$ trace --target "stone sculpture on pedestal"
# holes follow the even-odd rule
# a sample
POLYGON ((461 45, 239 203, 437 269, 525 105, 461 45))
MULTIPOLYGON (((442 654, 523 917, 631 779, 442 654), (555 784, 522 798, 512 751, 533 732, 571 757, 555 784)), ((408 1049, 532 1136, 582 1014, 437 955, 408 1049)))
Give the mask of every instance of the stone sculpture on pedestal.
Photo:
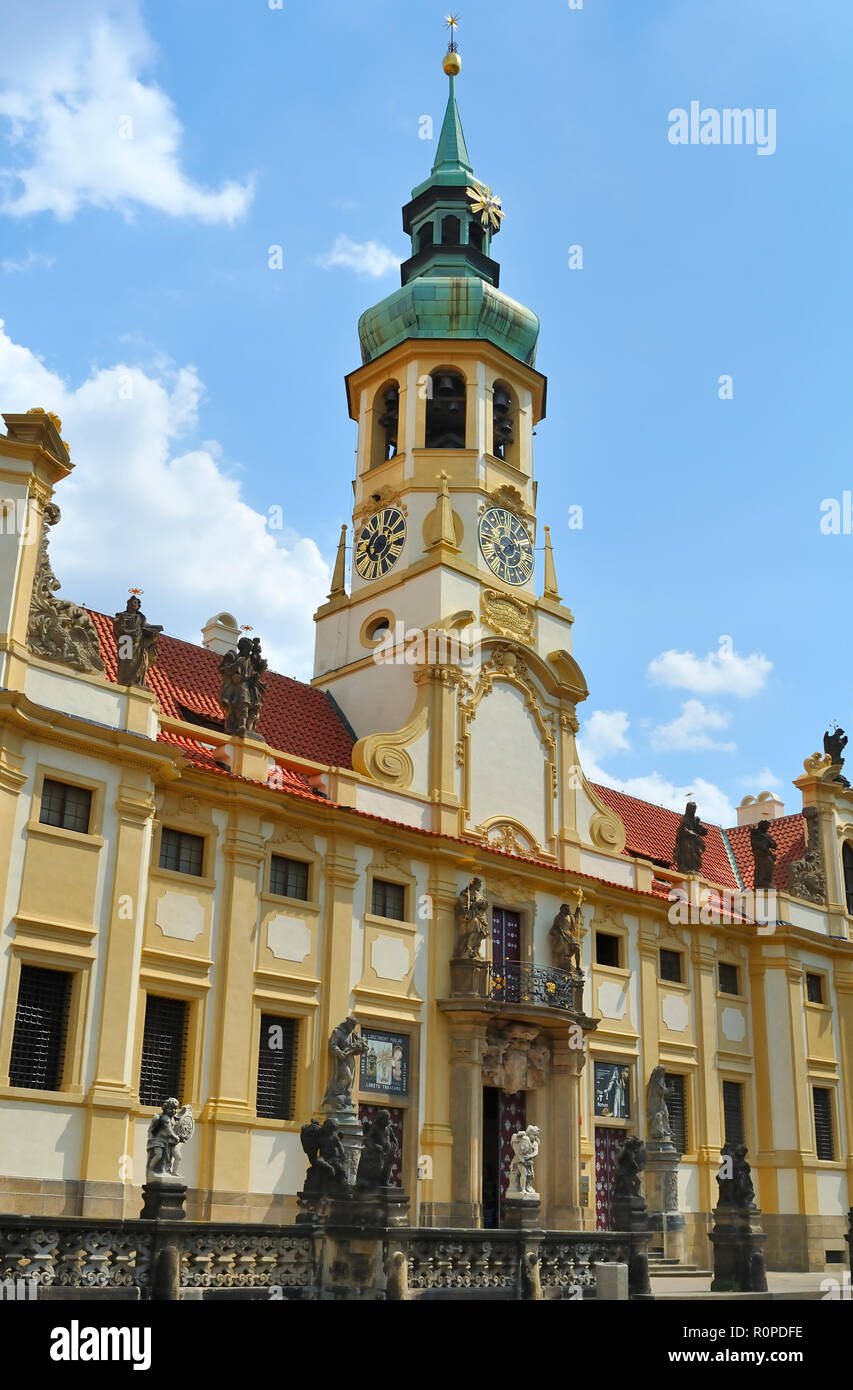
POLYGON ((750 828, 750 838, 754 867, 753 888, 765 890, 772 887, 773 873, 775 868, 777 843, 769 833, 770 822, 765 819, 750 828))
POLYGON ((666 1085, 665 1066, 659 1065, 652 1070, 647 1089, 647 1107, 648 1137, 650 1141, 659 1141, 671 1144, 672 1140, 668 1109, 666 1099, 673 1094, 672 1089, 666 1085))
POLYGON ((721 1149, 722 1162, 716 1178, 719 1189, 718 1204, 714 1212, 714 1227, 710 1235, 714 1254, 714 1275, 711 1292, 767 1292, 766 1272, 762 1247, 767 1238, 758 1221, 760 1212, 755 1203, 755 1195, 750 1166, 746 1159, 747 1149, 744 1144, 728 1141, 721 1149))
POLYGON ((702 857, 705 849, 705 838, 708 832, 696 813, 696 803, 689 802, 679 824, 676 834, 673 856, 675 866, 683 873, 698 873, 701 868, 702 857))
POLYGON ((390 1121, 390 1112, 383 1108, 378 1110, 375 1120, 363 1120, 364 1141, 358 1167, 356 1183, 359 1188, 383 1188, 389 1186, 391 1173, 398 1151, 397 1139, 390 1121))
POLYGON ((115 614, 113 621, 113 630, 117 645, 117 684, 145 687, 147 672, 157 659, 157 640, 163 626, 149 625, 141 609, 141 601, 135 593, 128 599, 125 611, 115 614))
POLYGON ((267 686, 261 678, 267 670, 267 663, 261 656, 260 639, 243 637, 238 642, 236 650, 232 649, 222 657, 219 667, 223 680, 219 700, 225 712, 224 728, 226 733, 242 737, 261 737, 256 732, 256 725, 267 686))
POLYGON ((562 904, 549 932, 553 965, 556 969, 581 973, 581 951, 578 934, 582 921, 582 913, 583 891, 579 887, 575 889, 576 904, 574 908, 567 904, 562 904))
POLYGON ((537 1126, 529 1125, 526 1129, 513 1134, 510 1141, 513 1152, 513 1158, 510 1164, 507 1197, 526 1199, 538 1202, 540 1199, 534 1185, 534 1162, 538 1155, 540 1144, 540 1131, 537 1126))
POLYGON ((187 1188, 179 1169, 184 1144, 191 1138, 194 1130, 194 1120, 190 1106, 181 1106, 176 1098, 170 1097, 163 1104, 160 1114, 153 1117, 148 1126, 146 1180, 142 1190, 144 1202, 141 1217, 147 1219, 167 1218, 172 1219, 184 1219, 184 1204, 187 1188))
POLYGON ((349 1016, 334 1029, 329 1040, 329 1049, 331 1064, 329 1080, 322 1104, 325 1112, 331 1109, 348 1110, 353 1108, 353 1091, 355 1080, 356 1057, 367 1050, 367 1045, 357 1031, 357 1019, 349 1016))
POLYGON ((487 919, 488 903, 482 891, 482 880, 475 877, 459 894, 455 909, 457 935, 454 956, 458 959, 477 960, 481 955, 482 943, 491 937, 491 930, 487 919))
POLYGON ((654 1241, 654 1248, 667 1258, 682 1261, 684 1254, 684 1217, 679 1213, 678 1170, 680 1155, 674 1144, 667 1100, 674 1094, 673 1088, 667 1085, 665 1067, 659 1064, 651 1071, 646 1094, 647 1132, 645 1195, 648 1211, 648 1229, 659 1238, 654 1241))
POLYGON ((314 1118, 300 1129, 300 1142, 310 1164, 304 1183, 304 1193, 316 1196, 346 1196, 348 1191, 346 1168, 346 1156, 336 1121, 327 1117, 322 1125, 314 1118))

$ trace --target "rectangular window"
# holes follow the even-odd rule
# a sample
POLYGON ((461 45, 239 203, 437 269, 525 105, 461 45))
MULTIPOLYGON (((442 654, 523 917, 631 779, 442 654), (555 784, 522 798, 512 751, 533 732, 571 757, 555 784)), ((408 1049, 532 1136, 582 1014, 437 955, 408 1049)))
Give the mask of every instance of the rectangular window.
POLYGON ((743 1084, 729 1081, 723 1081, 724 1130, 726 1143, 744 1143, 743 1084))
POLYGON ((83 833, 88 833, 90 821, 92 792, 87 789, 45 778, 42 785, 41 801, 39 819, 41 823, 83 833))
POLYGON ((831 1089, 815 1086, 813 1092, 814 1115, 817 1159, 827 1161, 834 1161, 836 1156, 835 1151, 832 1094, 831 1089))
POLYGON ((806 985, 808 1002, 816 1004, 824 1004, 823 991, 823 976, 816 974, 807 972, 806 977, 806 985))
POLYGON ((666 1082, 671 1092, 667 1099, 672 1139, 673 1144, 680 1154, 686 1153, 688 1146, 688 1135, 686 1101, 686 1079, 683 1075, 666 1073, 666 1082))
POLYGON ((159 867, 177 872, 201 876, 203 872, 204 851, 205 841, 203 837, 164 827, 161 838, 159 867))
POLYGON ((659 977, 663 980, 680 983, 682 982, 682 953, 677 951, 661 949, 659 953, 660 959, 659 977))
POLYGON ((178 999, 148 995, 146 1005, 139 1090, 140 1102, 145 1105, 160 1105, 172 1096, 180 1101, 184 1076, 188 1013, 187 1002, 178 999))
POLYGON ((618 968, 620 964, 620 937, 609 933, 595 931, 595 958, 597 964, 618 968))
POLYGON ((295 1112, 296 1067, 298 1023, 293 1019, 264 1014, 261 1018, 259 1046, 256 1112, 259 1117, 286 1120, 293 1120, 295 1112))
POLYGON ((54 1091, 62 1088, 64 1060, 72 978, 72 973, 23 965, 21 969, 10 1063, 10 1086, 54 1091))
POLYGON ((372 911, 374 915, 380 916, 401 921, 405 921, 405 888, 401 885, 374 878, 372 896, 372 911))
POLYGON ((740 993, 739 986, 739 972, 737 966, 726 962, 719 962, 719 992, 736 996, 740 993))
POLYGON ((307 862, 289 859, 281 856, 273 855, 271 858, 269 891, 274 894, 307 901, 308 897, 309 866, 307 862))

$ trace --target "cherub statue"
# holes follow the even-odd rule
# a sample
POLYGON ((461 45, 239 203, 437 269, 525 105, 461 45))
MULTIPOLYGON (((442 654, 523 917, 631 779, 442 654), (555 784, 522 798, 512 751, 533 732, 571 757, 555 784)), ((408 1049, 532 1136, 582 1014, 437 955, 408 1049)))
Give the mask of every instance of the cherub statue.
POLYGON ((640 1196, 640 1175, 646 1165, 646 1155, 645 1144, 638 1137, 628 1136, 617 1153, 615 1163, 614 1197, 624 1199, 640 1196))
POLYGON ((662 1064, 652 1070, 647 1089, 647 1106, 648 1136, 650 1140, 667 1143, 672 1142, 668 1108, 666 1102, 667 1098, 673 1094, 672 1088, 667 1086, 665 1068, 662 1064))
POLYGON ((555 917, 549 933, 551 943, 552 963, 555 968, 563 970, 581 972, 581 952, 578 936, 578 931, 582 921, 583 890, 578 886, 574 891, 576 903, 574 908, 564 902, 555 917))
POLYGON ((708 831, 696 814, 696 803, 689 802, 677 828, 673 855, 675 866, 683 873, 699 872, 705 847, 705 841, 708 831))
POLYGON ((457 932, 455 954, 456 958, 476 959, 480 957, 482 942, 490 938, 491 930, 487 920, 488 903, 482 891, 482 879, 474 877, 458 896, 455 909, 457 932))
POLYGON ((152 1118, 148 1128, 146 1181, 179 1176, 179 1166, 183 1145, 189 1140, 194 1130, 194 1121, 190 1106, 180 1107, 178 1099, 171 1097, 164 1102, 160 1114, 152 1118))
POLYGON ((219 668, 223 678, 219 699, 225 713, 225 733, 245 737, 257 737, 256 726, 267 685, 263 682, 262 677, 267 669, 267 662, 261 657, 260 639, 239 638, 236 650, 232 649, 222 657, 219 668))
POLYGON ((117 684, 145 687, 147 672, 157 659, 157 640, 163 626, 149 625, 141 609, 141 601, 135 593, 128 599, 125 611, 115 614, 113 621, 113 629, 117 645, 117 684))
POLYGON ((510 1163, 507 1196, 539 1198, 534 1186, 534 1173, 533 1164, 539 1152, 540 1142, 540 1131, 537 1126, 529 1125, 526 1129, 513 1134, 510 1141, 513 1151, 513 1158, 510 1163))
POLYGON ((337 1122, 328 1116, 322 1125, 314 1118, 300 1129, 300 1141, 310 1165, 304 1184, 304 1191, 324 1194, 347 1191, 346 1157, 337 1122))
POLYGON ((397 1154, 398 1146, 397 1139, 390 1121, 390 1113, 386 1108, 378 1109, 375 1120, 363 1120, 364 1139, 357 1172, 356 1183, 359 1187, 389 1186, 390 1176, 397 1154))
POLYGON ((353 1107, 352 1093, 355 1081, 356 1056, 367 1051, 367 1044, 356 1031, 357 1021, 353 1016, 349 1016, 334 1029, 329 1039, 330 1067, 329 1080, 322 1104, 325 1112, 331 1109, 345 1110, 353 1107))

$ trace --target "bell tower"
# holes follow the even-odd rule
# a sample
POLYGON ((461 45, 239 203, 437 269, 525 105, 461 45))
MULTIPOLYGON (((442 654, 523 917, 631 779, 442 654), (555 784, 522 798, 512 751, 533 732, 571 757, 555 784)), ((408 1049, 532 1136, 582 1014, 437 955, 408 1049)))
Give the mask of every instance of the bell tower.
MULTIPOLYGON (((443 633, 465 653, 476 642, 476 662, 508 661, 523 683, 536 667, 538 680, 567 715, 573 749, 574 704, 588 693, 571 653, 572 616, 559 597, 548 528, 538 526, 533 460, 533 429, 545 414, 546 380, 535 368, 539 321, 534 312, 503 293, 493 249, 505 221, 501 199, 473 174, 454 90, 462 62, 453 39, 442 63, 450 88, 432 170, 403 208, 403 228, 411 239, 411 255, 401 264, 401 287, 362 314, 358 325, 362 364, 346 378, 349 410, 359 429, 350 550, 343 530, 328 601, 317 611, 314 683, 330 692, 359 735, 355 764, 389 786, 419 788, 434 802, 472 799, 459 787, 452 765, 464 737, 447 691, 471 688, 466 662, 435 656, 443 633), (445 697, 430 696, 427 689, 437 679, 445 697)), ((537 694, 528 698, 546 743, 559 741, 537 694)), ((459 828, 455 811, 437 821, 459 828)), ((539 841, 551 819, 539 816, 539 841)))

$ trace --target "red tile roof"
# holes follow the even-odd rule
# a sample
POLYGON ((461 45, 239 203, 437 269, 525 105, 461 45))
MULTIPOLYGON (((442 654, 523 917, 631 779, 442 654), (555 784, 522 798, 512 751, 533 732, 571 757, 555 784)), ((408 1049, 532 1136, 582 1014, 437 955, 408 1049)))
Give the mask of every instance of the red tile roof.
MULTIPOLYGON (((332 766, 350 768, 353 738, 334 706, 323 691, 270 671, 265 678, 269 685, 257 728, 270 746, 283 752, 332 766)), ((163 634, 158 640, 158 659, 147 675, 148 686, 157 698, 163 715, 186 720, 188 711, 219 724, 224 717, 218 698, 221 681, 218 669, 220 657, 200 646, 163 634)), ((92 611, 108 680, 116 681, 117 653, 111 617, 92 611)))
MULTIPOLYGON (((788 869, 791 863, 802 858, 806 847, 806 824, 801 814, 797 813, 770 821, 769 832, 777 844, 776 861, 773 878, 773 887, 783 891, 787 885, 788 869)), ((746 887, 750 890, 753 886, 754 865, 750 841, 750 827, 744 826, 731 829, 726 832, 746 887)))
MULTIPOLYGON (((641 800, 607 787, 594 784, 594 790, 606 804, 619 815, 626 828, 626 852, 630 855, 651 860, 672 867, 676 831, 682 814, 641 800)), ((720 827, 709 825, 702 865, 702 877, 724 887, 734 889, 739 886, 730 861, 720 827)))

